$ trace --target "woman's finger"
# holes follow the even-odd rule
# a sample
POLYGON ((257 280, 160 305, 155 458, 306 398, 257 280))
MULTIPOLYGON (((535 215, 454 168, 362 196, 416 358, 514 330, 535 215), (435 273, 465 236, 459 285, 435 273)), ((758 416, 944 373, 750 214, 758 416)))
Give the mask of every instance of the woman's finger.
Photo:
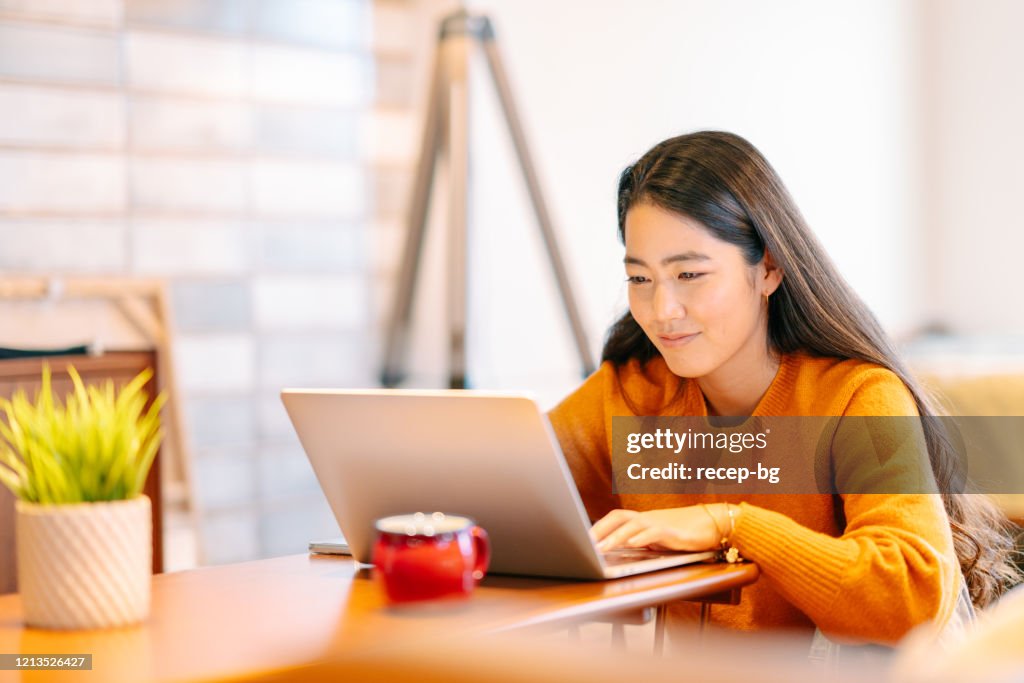
POLYGON ((672 545, 676 539, 676 535, 670 529, 657 525, 650 525, 642 529, 637 533, 627 539, 624 545, 631 548, 641 548, 651 546, 656 546, 667 549, 677 549, 672 545))
POLYGON ((627 547, 626 542, 647 527, 649 523, 642 516, 637 515, 617 528, 598 543, 598 548, 603 551, 609 550, 614 548, 627 547))
POLYGON ((596 542, 600 542, 617 529, 630 520, 636 517, 639 513, 631 510, 617 509, 610 512, 595 523, 590 530, 591 537, 596 542))

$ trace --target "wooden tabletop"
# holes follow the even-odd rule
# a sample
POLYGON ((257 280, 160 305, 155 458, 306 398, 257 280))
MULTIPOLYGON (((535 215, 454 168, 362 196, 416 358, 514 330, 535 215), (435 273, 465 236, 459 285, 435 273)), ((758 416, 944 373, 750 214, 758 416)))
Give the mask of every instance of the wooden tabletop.
POLYGON ((61 632, 24 628, 19 595, 0 596, 0 653, 37 654, 93 654, 93 672, 21 672, 24 681, 157 681, 214 680, 281 671, 336 654, 436 638, 570 624, 633 609, 720 593, 752 583, 758 576, 756 565, 699 564, 605 582, 570 581, 489 576, 468 600, 439 602, 399 608, 387 606, 369 571, 345 557, 298 555, 162 575, 154 578, 151 617, 138 627, 99 631, 61 632))

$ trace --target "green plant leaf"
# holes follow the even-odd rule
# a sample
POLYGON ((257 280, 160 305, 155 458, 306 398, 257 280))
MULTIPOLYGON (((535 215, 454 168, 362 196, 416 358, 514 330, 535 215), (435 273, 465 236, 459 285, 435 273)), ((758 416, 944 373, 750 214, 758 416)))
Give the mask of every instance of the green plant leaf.
POLYGON ((161 392, 151 403, 144 387, 152 377, 152 370, 143 370, 119 390, 110 379, 100 386, 86 385, 75 368, 67 366, 74 390, 62 402, 53 395, 50 369, 44 364, 41 387, 32 402, 21 389, 9 399, 0 399, 0 410, 6 419, 0 418, 0 482, 22 500, 50 504, 124 499, 140 493, 163 437, 159 412, 167 399, 161 392))

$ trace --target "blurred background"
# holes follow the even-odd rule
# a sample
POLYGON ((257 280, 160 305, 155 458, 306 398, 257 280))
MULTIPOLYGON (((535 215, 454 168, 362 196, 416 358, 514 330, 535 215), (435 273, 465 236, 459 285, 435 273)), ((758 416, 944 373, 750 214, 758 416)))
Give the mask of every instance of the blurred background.
MULTIPOLYGON (((277 395, 286 386, 374 386, 405 235, 405 214, 415 165, 439 20, 454 7, 438 0, 0 0, 0 276, 160 278, 167 285, 176 388, 184 410, 195 521, 183 536, 169 536, 168 569, 302 552, 310 539, 338 532, 277 395)), ((615 184, 622 168, 664 137, 703 128, 727 129, 751 139, 774 165, 841 270, 924 372, 1024 373, 1024 311, 1019 261, 1024 235, 1016 200, 1024 188, 1024 84, 1023 4, 1012 0, 730 1, 648 0, 626 3, 573 0, 498 0, 468 4, 492 20, 595 358, 606 328, 626 307, 615 216, 615 184)), ((533 391, 548 408, 580 382, 579 366, 494 93, 478 58, 472 71, 469 367, 472 386, 533 391)), ((438 192, 420 281, 409 387, 447 384, 444 314, 444 195, 438 192)), ((54 305, 59 286, 46 301, 0 307, 0 344, 45 347, 75 340, 117 349, 117 335, 97 321, 78 332, 54 305)))

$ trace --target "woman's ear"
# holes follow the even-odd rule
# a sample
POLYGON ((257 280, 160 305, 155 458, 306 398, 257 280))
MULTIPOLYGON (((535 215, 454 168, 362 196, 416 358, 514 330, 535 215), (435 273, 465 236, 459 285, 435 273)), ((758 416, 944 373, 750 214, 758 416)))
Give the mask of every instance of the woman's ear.
POLYGON ((771 295, 780 285, 784 276, 784 271, 777 264, 770 250, 766 248, 762 262, 764 269, 762 284, 763 288, 763 295, 771 295))

